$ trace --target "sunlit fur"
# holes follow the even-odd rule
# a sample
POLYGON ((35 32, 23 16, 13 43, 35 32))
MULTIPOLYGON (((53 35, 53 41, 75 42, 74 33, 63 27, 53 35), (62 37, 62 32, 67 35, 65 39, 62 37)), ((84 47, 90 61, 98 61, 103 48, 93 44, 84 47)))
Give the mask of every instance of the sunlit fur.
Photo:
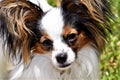
POLYGON ((93 42, 97 47, 98 49, 102 49, 106 41, 107 36, 107 32, 111 31, 110 30, 109 25, 110 27, 109 22, 109 18, 111 17, 111 13, 109 9, 110 6, 109 5, 107 1, 105 0, 64 0, 62 3, 63 13, 65 18, 64 18, 66 22, 69 22, 66 24, 70 24, 72 23, 74 25, 82 25, 77 28, 84 31, 85 31, 87 35, 93 42), (70 18, 73 16, 73 19, 70 18), (71 13, 71 15, 68 14, 71 13), (78 19, 79 21, 79 22, 77 21, 78 19), (73 22, 74 19, 74 24, 73 22), (78 23, 75 23, 76 22, 78 23))
POLYGON ((0 27, 3 28, 0 30, 1 36, 1 37, 4 41, 3 42, 5 46, 5 50, 8 50, 10 54, 11 52, 13 57, 14 56, 19 56, 18 53, 22 55, 22 61, 10 72, 9 79, 12 80, 30 79, 33 80, 100 80, 99 63, 99 57, 100 53, 104 48, 105 44, 107 41, 108 35, 106 35, 110 32, 110 28, 109 19, 110 19, 112 14, 111 13, 110 9, 109 4, 110 3, 105 0, 61 0, 60 5, 59 7, 52 7, 45 2, 46 0, 42 3, 42 0, 38 0, 36 1, 30 0, 33 4, 27 1, 24 0, 20 1, 8 0, 10 1, 5 0, 0 4, 1 10, 1 23, 2 23, 0 27), (62 53, 62 58, 61 56, 59 60, 59 55, 61 55, 62 53), (26 66, 27 62, 28 63, 30 64, 26 66), (26 8, 22 7, 26 5, 26 8), (38 6, 34 5, 35 4, 38 4, 38 6), (9 40, 12 39, 12 41, 9 40))
POLYGON ((40 34, 36 32, 36 31, 40 30, 36 28, 37 24, 37 20, 42 14, 41 9, 35 5, 28 1, 20 0, 21 1, 11 0, 5 0, 1 2, 0 3, 0 24, 1 22, 0 27, 0 38, 4 40, 3 41, 2 43, 4 47, 3 49, 5 49, 2 51, 6 51, 3 53, 7 53, 6 52, 10 55, 8 56, 14 57, 20 55, 22 58, 25 64, 29 62, 30 55, 30 51, 31 47, 34 42, 36 37, 35 38, 36 34, 40 34))

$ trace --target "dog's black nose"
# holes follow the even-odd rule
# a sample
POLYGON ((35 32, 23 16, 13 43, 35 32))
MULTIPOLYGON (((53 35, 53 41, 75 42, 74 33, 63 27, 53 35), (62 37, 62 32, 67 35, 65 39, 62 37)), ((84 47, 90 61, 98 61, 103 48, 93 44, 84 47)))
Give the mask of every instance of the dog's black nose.
POLYGON ((60 53, 62 54, 58 54, 56 57, 58 63, 62 64, 66 62, 67 58, 67 54, 65 53, 60 53))

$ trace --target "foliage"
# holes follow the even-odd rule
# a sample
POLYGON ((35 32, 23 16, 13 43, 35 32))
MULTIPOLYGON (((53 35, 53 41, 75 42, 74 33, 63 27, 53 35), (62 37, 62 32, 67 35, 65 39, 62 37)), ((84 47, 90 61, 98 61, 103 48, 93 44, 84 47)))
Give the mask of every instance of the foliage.
POLYGON ((113 22, 115 23, 111 22, 112 24, 112 28, 111 26, 112 31, 112 35, 110 35, 110 40, 106 47, 106 51, 101 55, 101 68, 102 80, 119 80, 120 78, 120 0, 111 0, 111 3, 112 11, 115 17, 115 22, 113 22))
POLYGON ((48 1, 52 6, 56 6, 56 4, 57 0, 48 0, 48 1))

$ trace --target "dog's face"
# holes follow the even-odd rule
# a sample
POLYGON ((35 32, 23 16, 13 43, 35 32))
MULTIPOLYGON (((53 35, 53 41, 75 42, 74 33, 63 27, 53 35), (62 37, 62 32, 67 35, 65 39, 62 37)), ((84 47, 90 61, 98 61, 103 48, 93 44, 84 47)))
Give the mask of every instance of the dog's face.
MULTIPOLYGON (((77 59, 77 55, 78 55, 82 47, 90 42, 90 43, 95 44, 91 46, 95 48, 100 51, 103 47, 106 40, 107 32, 110 32, 109 27, 108 18, 110 17, 109 10, 107 10, 107 6, 103 4, 104 0, 97 1, 95 0, 89 0, 91 1, 85 0, 61 0, 61 6, 55 8, 51 7, 49 9, 45 10, 44 6, 49 7, 48 5, 44 5, 46 2, 39 1, 44 4, 40 6, 40 7, 28 1, 24 0, 19 1, 13 0, 3 0, 0 4, 0 18, 4 16, 5 17, 4 19, 0 19, 2 23, 0 26, 1 29, 0 32, 4 39, 4 44, 7 44, 7 50, 9 50, 9 53, 12 53, 12 56, 17 56, 18 53, 22 55, 21 59, 23 59, 24 63, 28 64, 31 57, 31 52, 35 53, 44 54, 49 54, 51 60, 54 66, 60 69, 65 69, 69 67, 77 59)), ((47 0, 42 0, 45 1, 47 0)))
MULTIPOLYGON (((107 11, 101 14, 101 11, 102 9, 99 8, 105 8, 102 6, 99 6, 100 4, 102 2, 95 2, 99 4, 92 4, 92 2, 88 3, 87 1, 69 0, 62 0, 61 5, 62 6, 49 9, 48 11, 44 13, 43 17, 39 20, 38 24, 39 24, 40 31, 42 35, 40 36, 39 40, 35 45, 33 48, 33 52, 36 53, 45 54, 49 53, 50 55, 51 60, 54 66, 60 69, 65 69, 69 67, 77 59, 77 55, 79 54, 80 49, 90 42, 94 44, 95 45, 91 46, 99 50, 103 48, 106 36, 106 29, 101 26, 105 26, 107 25, 102 22, 105 22, 105 17, 107 17, 102 15, 107 13, 107 11), (95 7, 93 6, 98 6, 100 7, 95 7)), ((109 28, 108 29, 109 31, 109 28)))
POLYGON ((35 52, 42 54, 44 53, 44 54, 48 53, 50 54, 53 65, 60 69, 65 69, 71 65, 75 60, 77 57, 77 52, 86 44, 91 40, 89 39, 84 31, 80 31, 76 29, 76 26, 70 24, 66 24, 64 20, 64 18, 62 14, 62 12, 60 8, 54 8, 52 9, 45 14, 39 22, 40 25, 38 26, 41 28, 41 32, 42 36, 41 35, 40 39, 38 43, 36 43, 34 51, 35 52))

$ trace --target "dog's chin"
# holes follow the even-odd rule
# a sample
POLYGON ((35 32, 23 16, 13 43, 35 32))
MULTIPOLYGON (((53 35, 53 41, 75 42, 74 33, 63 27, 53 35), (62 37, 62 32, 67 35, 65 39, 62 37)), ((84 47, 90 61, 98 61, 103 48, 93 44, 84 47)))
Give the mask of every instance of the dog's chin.
POLYGON ((73 63, 65 63, 63 64, 56 64, 58 65, 53 64, 56 69, 61 70, 67 70, 71 67, 73 63))

